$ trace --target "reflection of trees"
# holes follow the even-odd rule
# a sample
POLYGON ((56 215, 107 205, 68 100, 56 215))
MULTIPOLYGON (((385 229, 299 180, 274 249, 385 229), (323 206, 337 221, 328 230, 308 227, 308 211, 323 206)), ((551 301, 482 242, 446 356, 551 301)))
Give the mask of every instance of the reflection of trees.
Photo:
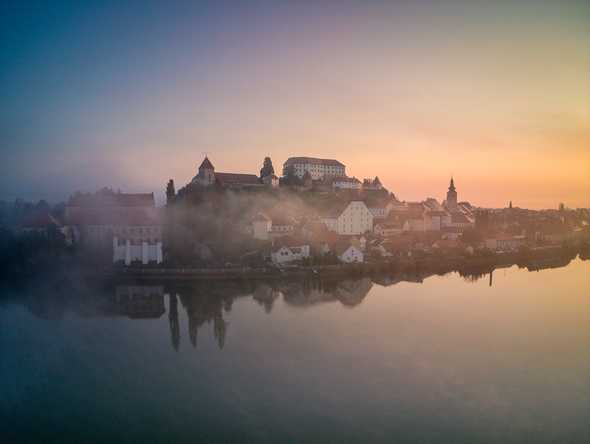
POLYGON ((178 315, 178 303, 176 294, 172 293, 169 296, 169 319, 171 339, 172 344, 174 349, 178 352, 180 341, 180 331, 178 315))
POLYGON ((266 313, 270 313, 274 304, 275 300, 279 297, 279 292, 270 286, 264 283, 261 283, 257 285, 253 294, 253 299, 263 306, 266 313))

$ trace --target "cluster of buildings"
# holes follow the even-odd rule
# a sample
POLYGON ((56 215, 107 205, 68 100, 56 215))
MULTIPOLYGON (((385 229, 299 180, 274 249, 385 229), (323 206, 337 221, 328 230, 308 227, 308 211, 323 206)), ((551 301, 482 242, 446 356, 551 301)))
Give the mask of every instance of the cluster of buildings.
MULTIPOLYGON (((188 192, 206 193, 210 189, 253 190, 278 190, 284 186, 303 192, 301 196, 323 196, 319 204, 293 208, 286 205, 263 209, 241 222, 247 227, 244 232, 263 247, 266 259, 277 265, 285 265, 328 256, 342 263, 365 262, 367 255, 394 257, 411 252, 418 247, 424 251, 460 247, 464 232, 477 230, 481 235, 480 246, 495 251, 514 251, 531 242, 561 242, 577 230, 583 230, 579 220, 565 220, 573 213, 564 211, 537 212, 515 208, 482 211, 460 200, 452 177, 443 202, 431 198, 418 202, 402 202, 384 188, 379 178, 361 180, 347 176, 345 165, 337 160, 306 157, 291 157, 283 164, 283 178, 276 177, 270 158, 266 158, 259 175, 251 174, 217 172, 209 158, 205 156, 195 176, 187 186, 188 192)), ((66 204, 63 219, 59 221, 49 213, 35 213, 37 218, 22 225, 22 231, 44 230, 49 226, 63 234, 68 245, 76 244, 94 251, 93 255, 111 257, 113 262, 128 265, 161 264, 164 260, 164 224, 166 208, 157 208, 153 193, 123 193, 104 189, 94 193, 75 193, 66 204)), ((176 197, 173 187, 166 192, 169 199, 176 197)))
MULTIPOLYGON (((368 249, 379 252, 383 256, 391 255, 391 250, 400 243, 391 240, 412 235, 416 237, 429 234, 431 238, 454 241, 458 239, 464 231, 475 227, 475 218, 474 209, 468 202, 457 202, 457 192, 452 178, 446 200, 441 203, 432 198, 419 202, 401 202, 389 193, 379 193, 363 192, 344 200, 338 200, 332 205, 316 209, 310 207, 305 213, 288 215, 283 211, 275 211, 276 219, 269 213, 259 213, 252 221, 252 234, 255 239, 272 242, 271 260, 277 264, 299 261, 314 255, 334 254, 341 262, 363 262, 368 249)), ((382 191, 381 187, 373 191, 382 191)), ((372 184, 371 180, 364 183, 372 184)))

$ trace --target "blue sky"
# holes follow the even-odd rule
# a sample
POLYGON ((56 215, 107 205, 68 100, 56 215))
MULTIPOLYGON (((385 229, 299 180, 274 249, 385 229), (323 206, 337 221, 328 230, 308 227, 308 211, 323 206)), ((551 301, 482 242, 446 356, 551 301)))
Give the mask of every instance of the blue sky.
POLYGON ((105 185, 132 191, 160 191, 171 176, 180 186, 191 178, 206 150, 219 170, 256 173, 265 155, 272 155, 276 170, 290 154, 340 158, 348 166, 349 175, 379 177, 397 194, 411 200, 433 195, 440 199, 451 173, 458 177, 462 196, 483 205, 500 205, 509 199, 530 207, 551 206, 562 200, 577 205, 590 205, 590 157, 588 150, 590 127, 590 7, 587 2, 462 2, 321 1, 309 2, 62 2, 2 2, 0 9, 0 121, 1 199, 23 198, 60 200, 78 188, 89 191, 105 185))

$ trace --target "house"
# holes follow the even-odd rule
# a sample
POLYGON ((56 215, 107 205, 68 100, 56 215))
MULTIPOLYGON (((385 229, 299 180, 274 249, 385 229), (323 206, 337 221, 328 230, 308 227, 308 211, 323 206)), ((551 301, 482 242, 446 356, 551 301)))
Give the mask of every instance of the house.
POLYGON ((447 223, 444 224, 444 226, 460 228, 464 229, 466 228, 470 228, 475 226, 474 221, 469 218, 462 212, 454 211, 456 212, 451 212, 451 220, 447 223))
POLYGON ((310 257, 310 248, 309 244, 302 240, 291 237, 285 237, 275 241, 275 242, 271 250, 271 260, 275 265, 279 265, 302 260, 302 259, 310 257))
POLYGON ((398 222, 389 221, 385 221, 376 224, 374 228, 374 233, 378 236, 384 237, 388 237, 400 235, 403 231, 403 224, 398 222))
POLYGON ((252 222, 252 234, 255 239, 262 240, 267 240, 283 236, 292 235, 295 229, 295 222, 292 218, 282 214, 277 211, 274 211, 269 214, 262 213, 258 213, 252 222))
POLYGON ((353 190, 361 190, 361 183, 358 179, 354 177, 350 178, 345 176, 339 176, 337 177, 333 177, 330 181, 334 190, 340 189, 353 190))
POLYGON ((462 236, 463 230, 464 232, 463 228, 447 226, 446 226, 441 229, 441 238, 444 239, 451 240, 455 240, 459 239, 462 236))
POLYGON ((393 202, 389 201, 380 200, 378 201, 374 201, 367 204, 369 210, 375 219, 384 219, 388 217, 394 206, 393 202))
POLYGON ((344 263, 360 263, 364 262, 364 254, 360 247, 353 245, 348 242, 341 242, 336 245, 335 249, 335 253, 339 260, 344 263))
POLYGON ((451 215, 447 212, 443 210, 427 210, 424 214, 424 223, 426 231, 440 231, 444 227, 450 226, 451 220, 451 215))
POLYGON ((159 219, 152 219, 140 217, 133 219, 127 218, 116 223, 112 228, 113 263, 122 262, 127 266, 134 262, 140 262, 143 266, 152 262, 158 264, 162 263, 163 259, 162 246, 162 225, 159 219))
POLYGON ((350 201, 350 202, 329 209, 322 219, 322 222, 326 225, 329 230, 337 232, 340 235, 359 235, 373 230, 373 216, 363 201, 350 201))
POLYGON ((269 216, 271 219, 271 228, 270 235, 274 238, 284 236, 293 235, 295 228, 295 220, 292 218, 283 214, 281 214, 276 211, 269 216))
POLYGON ((317 180, 332 176, 345 176, 345 165, 336 160, 330 159, 323 159, 307 157, 291 157, 283 164, 283 175, 287 176, 291 170, 295 175, 301 179, 303 178, 306 172, 309 172, 313 180, 317 180))

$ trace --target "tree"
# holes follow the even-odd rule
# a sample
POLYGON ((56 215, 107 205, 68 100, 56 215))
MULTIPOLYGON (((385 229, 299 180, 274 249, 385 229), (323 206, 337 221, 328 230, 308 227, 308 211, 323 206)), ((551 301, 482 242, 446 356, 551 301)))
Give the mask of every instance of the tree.
POLYGON ((285 172, 285 176, 282 181, 283 184, 292 186, 301 185, 302 185, 303 181, 296 175, 295 169, 293 165, 289 165, 291 166, 288 166, 285 172))
POLYGON ((166 197, 167 205, 170 205, 174 200, 176 195, 175 190, 174 182, 171 178, 167 183, 166 192, 166 197))
POLYGON ((260 176, 261 180, 263 178, 274 174, 274 168, 271 161, 270 157, 265 157, 263 162, 263 166, 261 170, 260 171, 260 176))

